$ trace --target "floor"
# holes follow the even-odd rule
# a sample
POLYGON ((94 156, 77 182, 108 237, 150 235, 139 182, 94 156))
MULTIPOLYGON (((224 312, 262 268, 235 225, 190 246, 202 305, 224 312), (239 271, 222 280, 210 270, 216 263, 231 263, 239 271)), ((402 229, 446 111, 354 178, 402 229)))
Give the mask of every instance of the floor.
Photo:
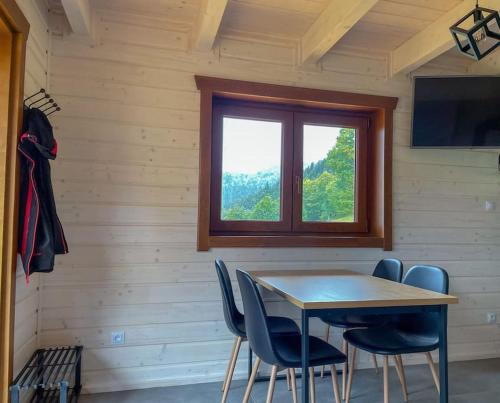
MULTIPOLYGON (((500 401, 500 359, 485 360, 451 363, 449 376, 450 384, 450 403, 490 403, 500 401)), ((219 403, 221 396, 221 382, 211 383, 110 393, 81 396, 80 403, 130 403, 134 402, 149 403, 157 402, 180 403, 219 403)), ((432 380, 429 368, 425 366, 408 366, 406 370, 410 402, 419 403, 427 403, 438 402, 438 395, 432 380)), ((376 374, 374 369, 356 371, 353 384, 352 403, 377 403, 383 401, 382 380, 382 374, 376 374)), ((328 376, 323 379, 316 377, 316 384, 317 402, 334 402, 331 380, 328 376)), ((403 403, 402 393, 395 369, 390 368, 390 403, 403 403)), ((287 390, 285 381, 279 381, 276 387, 273 401, 277 403, 292 402, 291 393, 287 390)), ((245 381, 235 381, 232 386, 227 403, 241 403, 244 392, 245 381)), ((252 403, 260 403, 265 401, 267 382, 260 382, 255 385, 252 395, 252 403)))

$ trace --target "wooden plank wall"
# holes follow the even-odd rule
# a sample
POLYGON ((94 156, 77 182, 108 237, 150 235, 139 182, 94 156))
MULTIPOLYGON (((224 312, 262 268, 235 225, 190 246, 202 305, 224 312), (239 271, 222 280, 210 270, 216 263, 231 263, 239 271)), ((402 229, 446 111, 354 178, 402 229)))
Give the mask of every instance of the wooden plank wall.
MULTIPOLYGON (((500 328, 485 323, 487 311, 500 312, 499 232, 500 214, 483 210, 485 199, 500 203, 500 181, 496 152, 457 150, 410 150, 409 145, 411 113, 411 82, 406 76, 387 81, 387 56, 365 50, 338 47, 314 68, 297 68, 294 44, 263 41, 253 42, 234 36, 220 37, 213 53, 201 54, 187 51, 190 26, 169 24, 161 18, 100 10, 97 15, 97 42, 90 45, 79 37, 53 36, 50 85, 64 109, 54 119, 61 157, 53 164, 54 186, 60 215, 69 241, 70 254, 57 259, 56 272, 42 278, 41 341, 42 345, 82 343, 86 348, 84 360, 86 391, 105 391, 141 387, 221 380, 233 340, 223 321, 219 290, 213 266, 214 257, 223 256, 230 268, 265 269, 343 266, 369 273, 378 259, 392 255, 403 259, 407 267, 422 262, 441 265, 451 273, 451 290, 462 302, 450 311, 450 353, 453 360, 500 356, 500 328), (395 248, 391 253, 370 249, 222 249, 196 253, 199 98, 192 75, 201 74, 290 85, 361 92, 401 97, 395 116, 394 196, 395 248), (125 346, 111 346, 110 332, 125 330, 125 346)), ((423 74, 464 74, 468 61, 448 55, 419 71, 423 74)), ((271 298, 269 311, 298 316, 289 306, 271 298)), ((244 376, 245 362, 238 364, 237 376, 244 376)), ((314 333, 323 335, 324 327, 315 322, 314 333)), ((363 356, 360 366, 369 362, 363 356)))
POLYGON ((471 64, 467 71, 471 74, 497 75, 500 73, 500 52, 496 51, 483 59, 480 62, 471 64))
MULTIPOLYGON (((27 44, 25 83, 25 93, 27 97, 41 88, 48 88, 48 65, 50 42, 50 36, 48 30, 48 9, 44 0, 17 0, 18 4, 30 23, 30 32, 27 44)), ((38 274, 32 275, 27 285, 21 263, 18 259, 16 291, 15 322, 14 373, 19 371, 36 348, 38 344, 38 337, 37 333, 39 316, 38 314, 40 297, 39 284, 40 278, 38 274)))

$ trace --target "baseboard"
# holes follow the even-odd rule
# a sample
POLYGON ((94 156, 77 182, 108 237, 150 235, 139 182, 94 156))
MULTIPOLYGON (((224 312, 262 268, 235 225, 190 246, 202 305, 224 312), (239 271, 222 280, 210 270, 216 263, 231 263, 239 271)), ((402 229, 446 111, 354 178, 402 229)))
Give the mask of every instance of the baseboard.
MULTIPOLYGON (((222 382, 227 364, 226 360, 213 362, 190 364, 182 364, 174 366, 144 367, 91 371, 84 373, 84 385, 82 393, 88 394, 160 387, 177 386, 189 384, 216 382, 222 382)), ((465 352, 450 356, 450 362, 500 358, 500 353, 493 354, 481 354, 465 352)), ((404 356, 404 362, 405 366, 412 365, 426 364, 426 360, 423 354, 404 356)), ((233 379, 238 380, 246 379, 247 373, 246 360, 241 360, 235 370, 233 379)), ((370 357, 365 353, 360 355, 360 359, 356 366, 359 370, 373 367, 370 357)), ((437 362, 437 354, 433 354, 437 362)), ((262 373, 266 372, 265 367, 262 373)))

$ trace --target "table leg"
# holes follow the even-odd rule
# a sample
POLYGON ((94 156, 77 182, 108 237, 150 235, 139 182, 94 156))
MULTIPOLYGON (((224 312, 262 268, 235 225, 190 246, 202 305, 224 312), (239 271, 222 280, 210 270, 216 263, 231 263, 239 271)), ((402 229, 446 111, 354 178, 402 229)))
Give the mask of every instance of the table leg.
POLYGON ((253 359, 252 355, 253 355, 252 349, 249 342, 248 341, 249 346, 247 347, 249 348, 248 355, 248 380, 250 379, 252 372, 253 363, 253 359))
POLYGON ((309 364, 309 318, 307 310, 303 309, 302 312, 302 351, 302 372, 301 376, 302 386, 302 403, 309 403, 309 364))
POLYGON ((440 403, 448 403, 448 352, 447 329, 447 319, 448 305, 441 305, 440 310, 439 333, 439 360, 440 382, 440 403))

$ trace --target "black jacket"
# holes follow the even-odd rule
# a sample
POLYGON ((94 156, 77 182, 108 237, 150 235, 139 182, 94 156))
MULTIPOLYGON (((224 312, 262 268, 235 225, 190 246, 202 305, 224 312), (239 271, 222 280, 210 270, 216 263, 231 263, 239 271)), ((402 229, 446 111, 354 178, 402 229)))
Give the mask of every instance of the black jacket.
POLYGON ((54 138, 51 124, 44 113, 37 108, 24 110, 23 132, 18 147, 21 155, 20 162, 20 174, 19 243, 19 250, 27 279, 32 272, 49 272, 53 270, 55 254, 66 254, 68 250, 63 230, 57 215, 52 186, 49 159, 55 159, 57 154, 57 143, 54 138))

